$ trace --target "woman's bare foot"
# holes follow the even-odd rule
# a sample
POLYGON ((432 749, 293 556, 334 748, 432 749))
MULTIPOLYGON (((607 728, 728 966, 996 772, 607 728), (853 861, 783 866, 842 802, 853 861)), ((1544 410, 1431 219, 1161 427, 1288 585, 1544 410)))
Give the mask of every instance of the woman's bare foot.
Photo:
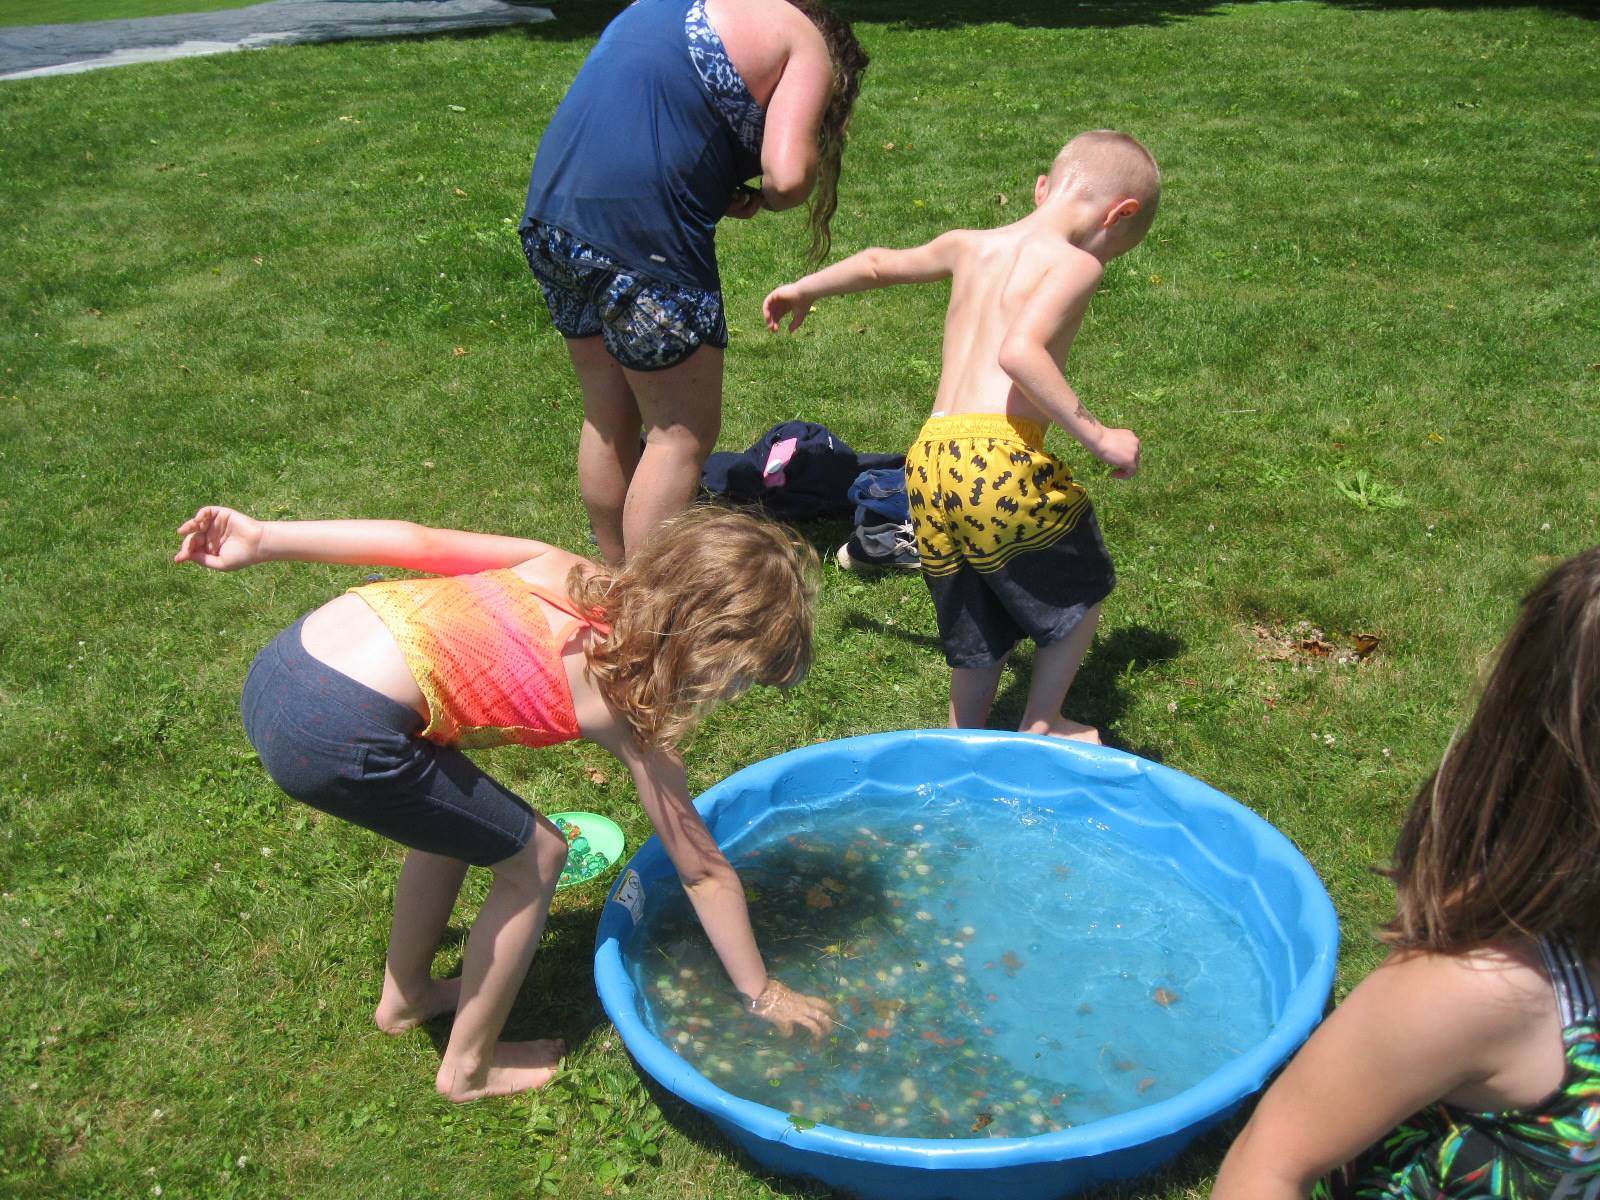
POLYGON ((1037 731, 1051 736, 1098 745, 1103 744, 1099 731, 1096 727, 1072 720, 1063 716, 1051 721, 1048 727, 1037 731))
POLYGON ((408 997, 386 976, 383 994, 374 1013, 374 1020, 379 1029, 388 1034, 397 1035, 413 1030, 432 1018, 455 1011, 458 1007, 461 982, 459 976, 440 980, 430 979, 426 989, 419 994, 408 997))
POLYGON ((458 1068, 447 1059, 441 1063, 436 1079, 436 1090, 453 1103, 463 1103, 490 1096, 510 1095, 543 1087, 556 1076, 564 1050, 564 1043, 558 1039, 545 1039, 527 1042, 500 1042, 495 1045, 491 1062, 479 1073, 469 1073, 458 1068))

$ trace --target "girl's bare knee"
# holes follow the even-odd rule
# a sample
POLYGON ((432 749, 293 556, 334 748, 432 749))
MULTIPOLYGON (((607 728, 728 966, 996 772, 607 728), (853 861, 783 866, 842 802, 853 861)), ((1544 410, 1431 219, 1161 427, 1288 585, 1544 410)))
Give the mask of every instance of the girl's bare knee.
POLYGON ((533 836, 523 848, 511 856, 492 865, 490 869, 498 882, 502 880, 532 892, 552 891, 567 858, 568 848, 565 838, 553 824, 541 816, 537 818, 533 836))
POLYGON ((536 851, 541 879, 555 880, 565 865, 568 857, 569 847, 565 835, 552 823, 542 819, 533 839, 536 851))

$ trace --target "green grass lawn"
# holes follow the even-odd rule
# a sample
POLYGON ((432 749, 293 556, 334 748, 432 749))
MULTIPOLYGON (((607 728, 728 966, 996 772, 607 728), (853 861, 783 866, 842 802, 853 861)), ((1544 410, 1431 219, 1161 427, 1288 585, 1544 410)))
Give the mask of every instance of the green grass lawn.
POLYGON ((72 23, 95 20, 136 18, 184 13, 201 13, 246 7, 260 0, 0 0, 0 27, 55 23, 72 23))
MULTIPOLYGON (((97 20, 137 18, 185 13, 201 13, 249 7, 264 0, 0 0, 0 28, 49 23, 72 23, 97 20)), ((537 0, 508 0, 520 4, 534 4, 537 0)), ((363 0, 368 3, 382 3, 386 0, 363 0)))
MULTIPOLYGON (((550 1094, 450 1108, 431 1092, 441 1030, 389 1040, 371 1029, 398 850, 282 798, 253 760, 234 707, 249 659, 281 625, 364 576, 353 569, 277 565, 226 578, 170 565, 174 527, 201 502, 226 502, 265 516, 384 516, 517 532, 581 548, 586 527, 573 476, 580 394, 513 236, 529 165, 543 127, 605 18, 600 5, 559 5, 557 23, 493 35, 300 47, 13 83, 0 90, 4 287, 0 312, 0 1193, 33 1196, 641 1196, 725 1200, 820 1193, 750 1168, 708 1126, 646 1094, 595 999, 588 964, 603 883, 562 893, 509 1032, 566 1037, 570 1071, 550 1094)), ((1373 965, 1388 893, 1376 877, 1411 791, 1440 755, 1521 592, 1553 562, 1595 542, 1600 388, 1600 77, 1593 22, 1555 8, 1371 6, 1293 0, 1249 5, 1022 6, 1001 23, 988 6, 866 0, 846 5, 874 59, 847 151, 835 252, 1012 219, 1059 143, 1083 127, 1126 127, 1152 146, 1167 176, 1161 218, 1146 245, 1111 267, 1067 371, 1092 409, 1143 436, 1145 470, 1124 484, 1053 433, 1094 493, 1121 579, 1068 709, 1127 747, 1208 780, 1280 825, 1322 873, 1344 921, 1341 991, 1373 965), (1337 648, 1366 633, 1381 641, 1358 666, 1282 648, 1315 628, 1337 648)), ((732 331, 723 444, 740 448, 777 420, 815 418, 866 450, 900 449, 927 413, 939 360, 940 288, 827 300, 794 338, 762 331, 760 297, 804 268, 798 213, 728 227, 720 244, 732 331)), ((942 722, 946 680, 922 583, 827 574, 815 671, 797 691, 750 695, 711 719, 689 751, 697 790, 745 764, 815 739, 942 722)), ((636 845, 649 831, 622 774, 592 748, 487 754, 484 761, 542 809, 591 808, 615 816, 636 845)), ((1226 1141, 1219 1134, 1129 1197, 1202 1197, 1226 1141)), ((476 872, 456 922, 464 930, 484 887, 476 872)), ((1020 687, 1007 677, 999 716, 1020 711, 1020 687)))

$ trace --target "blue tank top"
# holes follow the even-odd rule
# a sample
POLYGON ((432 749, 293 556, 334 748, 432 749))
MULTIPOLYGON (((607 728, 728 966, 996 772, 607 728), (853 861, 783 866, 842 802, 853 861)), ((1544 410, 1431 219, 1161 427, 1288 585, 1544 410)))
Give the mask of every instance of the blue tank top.
POLYGON ((615 17, 582 67, 543 136, 535 159, 522 226, 541 220, 591 244, 633 270, 663 281, 710 290, 720 287, 713 238, 737 184, 760 173, 760 154, 742 146, 692 60, 686 19, 695 0, 640 0, 615 17))

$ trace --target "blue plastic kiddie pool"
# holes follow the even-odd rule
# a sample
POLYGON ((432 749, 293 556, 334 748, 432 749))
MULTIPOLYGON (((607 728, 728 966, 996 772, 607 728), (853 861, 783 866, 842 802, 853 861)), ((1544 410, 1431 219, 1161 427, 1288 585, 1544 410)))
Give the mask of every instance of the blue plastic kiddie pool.
POLYGON ((706 1115, 754 1160, 770 1170, 812 1178, 870 1200, 1049 1200, 1143 1174, 1172 1158, 1199 1134, 1235 1112, 1305 1040, 1322 1016, 1331 988, 1338 942, 1336 915, 1318 876, 1287 838, 1248 809, 1192 777, 1121 751, 1030 735, 980 731, 905 731, 817 744, 750 766, 709 789, 696 803, 718 843, 737 861, 741 846, 758 842, 763 824, 799 814, 848 818, 849 806, 901 795, 913 809, 934 789, 962 796, 1006 797, 1067 826, 1107 831, 1235 917, 1264 978, 1267 1035, 1184 1090, 1140 1108, 1035 1136, 941 1139, 879 1135, 793 1121, 788 1113, 736 1096, 714 1083, 651 1032, 629 957, 643 948, 653 900, 680 889, 659 839, 650 838, 619 877, 603 910, 597 938, 596 982, 604 1006, 638 1064, 661 1085, 706 1115))

